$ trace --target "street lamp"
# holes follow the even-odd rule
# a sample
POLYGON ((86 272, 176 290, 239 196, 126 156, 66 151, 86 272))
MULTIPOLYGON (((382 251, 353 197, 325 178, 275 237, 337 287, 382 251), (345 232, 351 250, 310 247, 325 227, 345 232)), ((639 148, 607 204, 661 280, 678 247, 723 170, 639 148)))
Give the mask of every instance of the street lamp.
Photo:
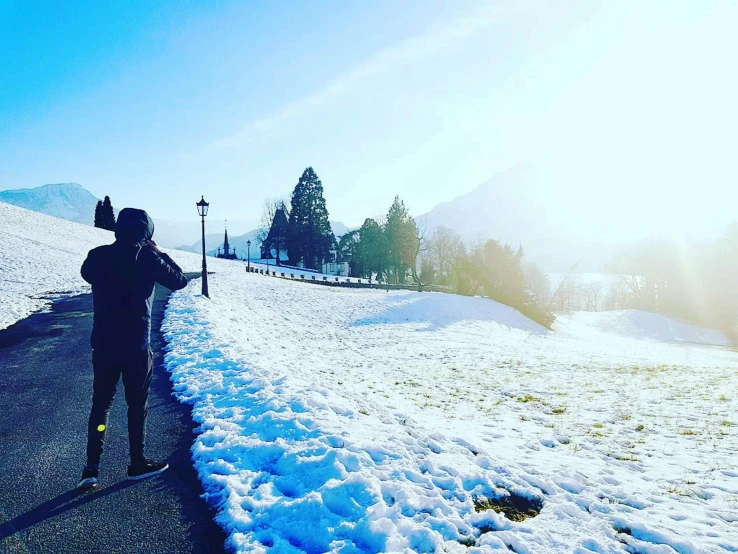
POLYGON ((196 203, 199 215, 201 216, 202 222, 202 251, 203 255, 202 262, 202 295, 209 298, 207 275, 206 255, 205 236, 205 225, 204 220, 208 212, 209 203, 204 201, 204 195, 200 201, 196 203))
POLYGON ((247 259, 247 269, 250 273, 250 249, 251 241, 249 240, 247 240, 247 246, 248 250, 247 259))

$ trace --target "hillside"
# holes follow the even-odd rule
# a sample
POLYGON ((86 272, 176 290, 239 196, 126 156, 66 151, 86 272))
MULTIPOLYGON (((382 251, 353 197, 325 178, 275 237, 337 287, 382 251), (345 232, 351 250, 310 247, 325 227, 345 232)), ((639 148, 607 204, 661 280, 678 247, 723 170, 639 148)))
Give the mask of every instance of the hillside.
MULTIPOLYGON (((72 222, 0 202, 0 330, 48 305, 55 298, 89 291, 89 287, 82 279, 78 272, 89 250, 103 244, 108 244, 114 241, 113 233, 86 225, 72 222)), ((200 271, 201 257, 191 253, 173 252, 173 256, 186 271, 200 271)), ((213 267, 217 267, 219 260, 213 260, 213 267)))

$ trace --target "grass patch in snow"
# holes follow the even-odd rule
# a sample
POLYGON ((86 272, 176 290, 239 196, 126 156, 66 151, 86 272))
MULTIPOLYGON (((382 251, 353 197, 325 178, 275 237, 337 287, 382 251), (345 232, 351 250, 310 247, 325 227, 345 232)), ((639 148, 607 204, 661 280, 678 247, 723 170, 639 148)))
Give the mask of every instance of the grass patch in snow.
POLYGON ((496 498, 489 499, 485 497, 479 497, 473 500, 476 512, 482 512, 490 509, 498 513, 502 513, 506 518, 512 521, 520 522, 539 515, 544 503, 541 499, 529 497, 507 491, 504 492, 508 493, 496 498))
POLYGON ((627 455, 619 455, 615 456, 616 459, 620 461, 636 462, 640 462, 642 460, 638 457, 630 454, 625 454, 627 455))
POLYGON ((521 403, 536 402, 540 402, 542 398, 527 394, 526 395, 517 397, 517 401, 521 403))

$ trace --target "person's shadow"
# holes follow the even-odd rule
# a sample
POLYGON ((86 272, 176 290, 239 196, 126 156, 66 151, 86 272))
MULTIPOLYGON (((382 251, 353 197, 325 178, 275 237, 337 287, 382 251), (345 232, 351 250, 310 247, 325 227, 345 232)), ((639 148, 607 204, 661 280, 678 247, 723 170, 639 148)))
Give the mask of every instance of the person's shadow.
POLYGON ((87 492, 74 489, 61 494, 54 498, 47 501, 33 509, 16 517, 9 521, 0 525, 0 540, 7 538, 36 524, 83 505, 87 503, 122 490, 138 483, 138 481, 124 480, 106 488, 91 492, 87 492))

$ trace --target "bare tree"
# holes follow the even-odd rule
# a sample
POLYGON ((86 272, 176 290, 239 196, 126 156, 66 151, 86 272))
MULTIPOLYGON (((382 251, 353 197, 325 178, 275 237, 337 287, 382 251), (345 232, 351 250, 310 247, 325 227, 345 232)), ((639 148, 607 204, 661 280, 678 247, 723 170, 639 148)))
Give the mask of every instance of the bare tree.
POLYGON ((458 252, 461 239, 454 231, 446 227, 440 226, 435 228, 429 239, 427 247, 428 256, 436 271, 438 276, 437 281, 440 284, 449 284, 453 276, 452 268, 454 264, 454 257, 456 252, 458 252))
POLYGON ((417 219, 413 219, 413 225, 415 229, 415 238, 413 244, 411 270, 411 274, 414 281, 417 285, 419 291, 422 291, 423 284, 420 278, 418 271, 419 260, 420 254, 426 250, 426 243, 425 239, 426 227, 425 221, 419 224, 417 219))
POLYGON ((578 275, 570 273, 560 284, 552 297, 551 304, 552 309, 558 312, 567 312, 576 311, 581 309, 582 287, 581 281, 578 275))
POLYGON ((264 200, 259 221, 259 226, 256 237, 260 243, 265 240, 269 232, 277 210, 281 208, 285 210, 285 215, 289 215, 286 208, 287 204, 286 198, 272 197, 264 200))
POLYGON ((586 311, 598 312, 601 307, 601 303, 605 288, 603 282, 594 280, 587 283, 582 287, 582 291, 585 308, 586 311))

